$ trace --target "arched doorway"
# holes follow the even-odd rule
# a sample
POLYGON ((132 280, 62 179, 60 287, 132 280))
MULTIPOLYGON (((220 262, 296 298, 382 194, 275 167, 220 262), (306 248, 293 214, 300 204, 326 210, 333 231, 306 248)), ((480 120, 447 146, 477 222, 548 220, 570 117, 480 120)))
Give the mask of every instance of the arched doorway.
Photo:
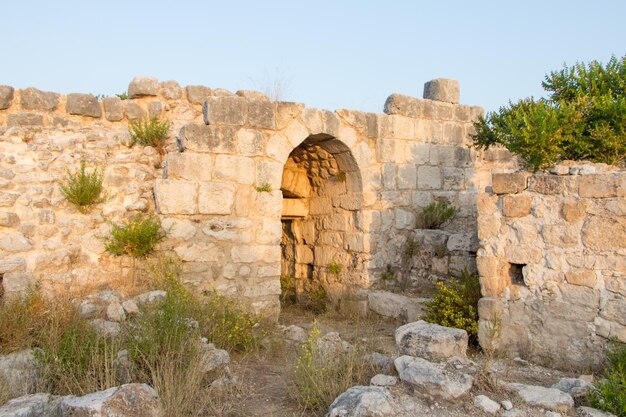
POLYGON ((284 167, 281 188, 283 195, 281 258, 281 278, 283 286, 283 302, 300 301, 314 305, 322 296, 335 305, 355 287, 363 283, 366 274, 363 262, 367 247, 364 231, 360 229, 358 213, 362 206, 362 180, 357 164, 349 148, 337 138, 323 133, 308 137, 290 153, 284 167))

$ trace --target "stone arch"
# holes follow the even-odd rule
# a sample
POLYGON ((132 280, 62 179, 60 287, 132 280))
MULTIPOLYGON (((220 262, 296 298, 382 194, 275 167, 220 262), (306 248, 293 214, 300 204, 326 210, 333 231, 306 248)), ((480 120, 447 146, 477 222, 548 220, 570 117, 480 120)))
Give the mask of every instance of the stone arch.
POLYGON ((326 133, 317 133, 308 135, 292 149, 285 161, 281 184, 283 207, 281 215, 282 232, 281 247, 281 276, 293 278, 295 286, 295 298, 307 297, 307 293, 322 288, 333 302, 346 297, 355 287, 364 285, 367 279, 364 264, 368 239, 363 230, 359 229, 358 217, 363 205, 363 180, 359 166, 350 148, 341 139, 326 133))

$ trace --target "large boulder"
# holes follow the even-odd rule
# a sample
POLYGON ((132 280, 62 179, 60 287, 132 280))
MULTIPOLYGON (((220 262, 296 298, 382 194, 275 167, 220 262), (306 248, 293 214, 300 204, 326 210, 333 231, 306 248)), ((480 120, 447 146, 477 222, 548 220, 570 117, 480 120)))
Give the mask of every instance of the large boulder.
POLYGON ((392 396, 386 388, 374 386, 356 386, 350 388, 338 397, 335 400, 330 406, 326 417, 387 417, 397 415, 394 409, 392 396))
POLYGON ((0 406, 0 417, 41 417, 56 416, 55 408, 58 401, 55 396, 45 393, 41 393, 37 394, 27 395, 10 400, 2 406, 0 406))
POLYGON ((128 384, 117 387, 114 387, 106 390, 93 393, 80 397, 71 396, 63 397, 58 406, 58 413, 60 417, 159 417, 163 416, 163 411, 159 403, 157 394, 155 390, 149 386, 144 384, 128 384))
POLYGON ((416 387, 418 392, 427 398, 449 400, 454 400, 466 395, 472 387, 473 379, 470 375, 450 369, 446 364, 438 363, 433 363, 421 358, 417 358, 405 355, 395 359, 394 363, 398 372, 400 379, 416 387))
POLYGON ((438 361, 454 357, 466 358, 466 352, 468 344, 468 335, 465 330, 445 327, 423 321, 419 321, 400 326, 395 333, 395 338, 397 346, 402 354, 438 361))
POLYGON ((7 382, 9 387, 18 395, 27 392, 36 385, 38 374, 38 362, 35 356, 35 351, 32 349, 28 349, 0 356, 0 378, 7 382))
POLYGON ((146 96, 156 96, 158 93, 159 84, 158 79, 154 77, 139 76, 133 78, 130 83, 128 87, 128 97, 131 99, 146 96))

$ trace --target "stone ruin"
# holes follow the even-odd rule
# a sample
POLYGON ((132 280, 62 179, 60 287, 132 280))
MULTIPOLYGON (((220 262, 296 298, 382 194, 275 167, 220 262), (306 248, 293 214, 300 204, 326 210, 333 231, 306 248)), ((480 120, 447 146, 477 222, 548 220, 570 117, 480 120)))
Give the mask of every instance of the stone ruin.
POLYGON ((138 212, 156 212, 169 233, 158 251, 182 259, 188 285, 200 291, 211 289, 242 299, 256 312, 274 318, 280 310, 281 276, 295 277, 300 293, 321 285, 333 302, 365 313, 368 309, 412 321, 419 312, 418 302, 402 294, 425 295, 433 283, 466 270, 479 271, 484 298, 480 305, 482 341, 498 323, 500 348, 540 360, 561 355, 565 361, 577 361, 612 337, 626 341, 624 198, 626 173, 614 170, 583 177, 589 166, 567 169, 567 176, 518 174, 519 161, 504 149, 478 151, 470 146, 473 123, 484 111, 479 107, 459 104, 459 85, 455 80, 438 79, 425 83, 424 100, 394 93, 385 102, 383 115, 350 110, 327 111, 289 102, 271 102, 261 93, 243 90, 236 93, 202 86, 180 87, 177 82, 137 76, 129 85, 127 99, 79 94, 62 95, 30 88, 19 90, 0 85, 0 274, 4 296, 21 292, 37 281, 45 291, 60 291, 128 278, 133 275, 133 262, 106 254, 102 240, 111 224, 138 212), (90 167, 104 167, 106 200, 91 212, 84 215, 63 199, 56 183, 83 161, 90 167), (128 146, 128 123, 151 117, 166 119, 172 124, 165 155, 150 147, 128 146), (421 209, 441 198, 460 210, 455 218, 438 231, 417 228, 421 209), (609 176, 611 191, 601 195, 584 194, 586 177, 601 184, 609 176), (595 243, 608 229, 614 238, 595 243), (406 257, 408 248, 415 248, 416 256, 406 257))

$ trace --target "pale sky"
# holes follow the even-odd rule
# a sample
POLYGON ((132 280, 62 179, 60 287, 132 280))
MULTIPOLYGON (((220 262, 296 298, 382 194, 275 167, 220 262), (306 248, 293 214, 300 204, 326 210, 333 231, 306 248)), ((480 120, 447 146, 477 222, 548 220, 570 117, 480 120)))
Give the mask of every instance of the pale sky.
POLYGON ((63 93, 80 92, 111 95, 125 91, 133 75, 152 75, 162 80, 175 79, 182 85, 199 84, 232 90, 259 88, 275 79, 288 87, 282 99, 303 102, 306 106, 330 109, 346 108, 380 112, 388 95, 398 93, 421 97, 424 82, 439 77, 459 79, 461 86, 461 102, 495 110, 512 99, 543 95, 541 83, 546 73, 567 64, 595 59, 606 63, 612 54, 626 56, 626 0, 568 1, 369 1, 187 1, 61 1, 3 0, 1 8, 2 31, 0 83, 22 88, 30 86, 63 93))

